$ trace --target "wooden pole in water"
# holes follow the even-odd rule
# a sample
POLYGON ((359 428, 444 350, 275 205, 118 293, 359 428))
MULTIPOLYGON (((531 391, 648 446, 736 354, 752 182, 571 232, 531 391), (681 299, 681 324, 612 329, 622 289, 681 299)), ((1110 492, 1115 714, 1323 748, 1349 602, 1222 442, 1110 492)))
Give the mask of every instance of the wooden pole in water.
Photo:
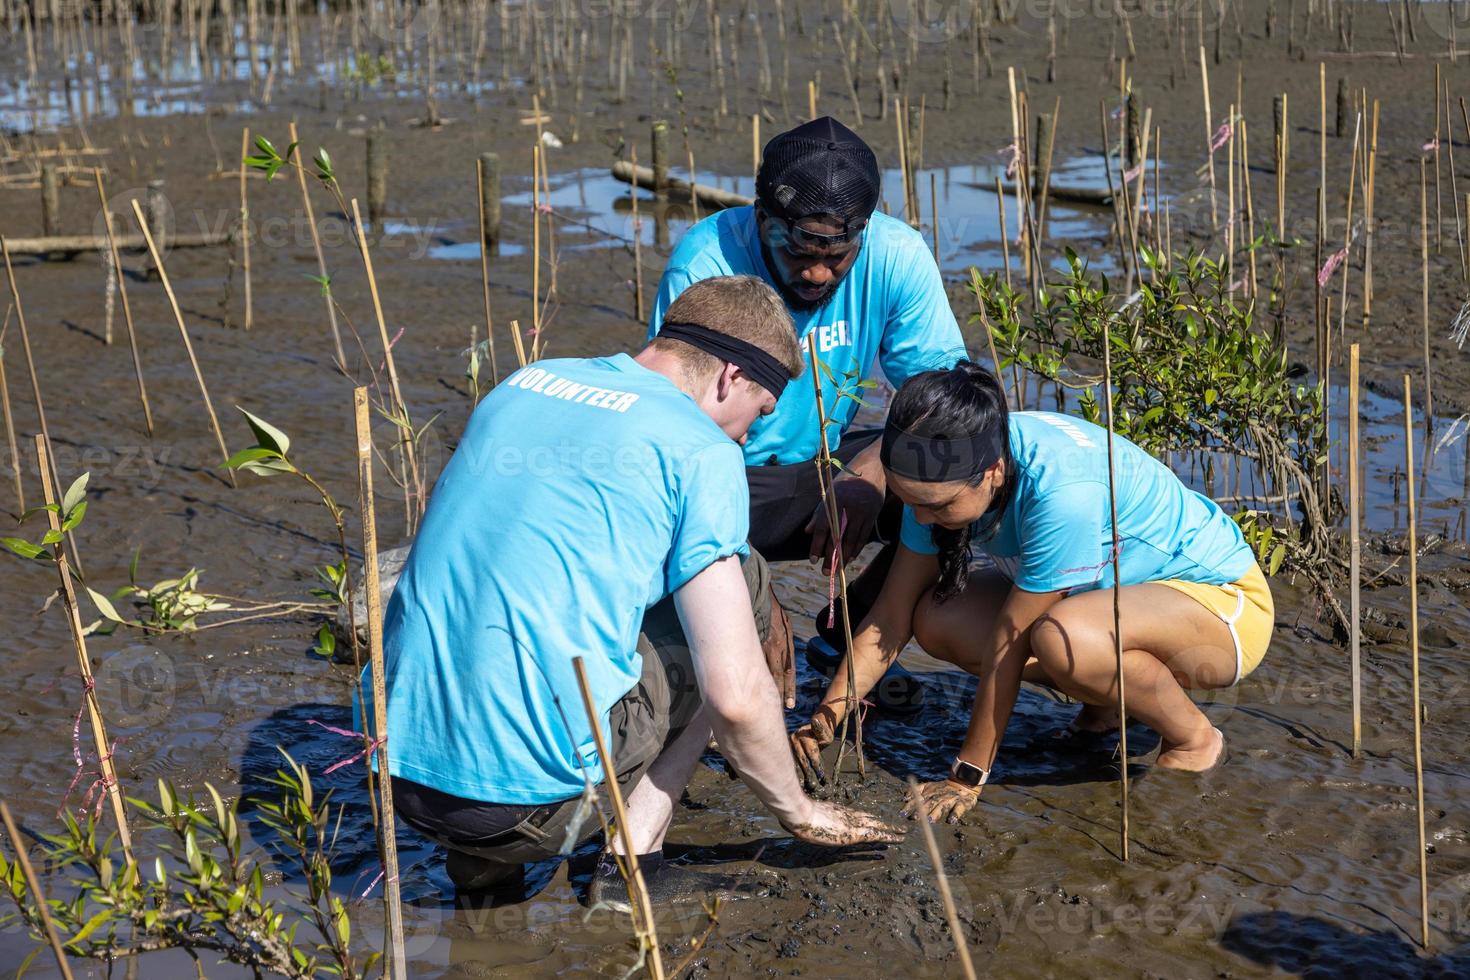
POLYGON ((1277 222, 1276 233, 1279 241, 1286 238, 1285 220, 1285 191, 1289 141, 1288 128, 1288 96, 1284 92, 1273 99, 1275 140, 1277 222))
MULTIPOLYGON (((832 491, 832 462, 827 435, 827 420, 821 383, 821 371, 817 355, 817 331, 810 331, 807 336, 807 347, 816 403, 819 434, 819 486, 829 525, 829 533, 837 543, 833 573, 837 577, 846 649, 852 650, 852 627, 848 599, 848 584, 846 572, 846 557, 841 550, 841 519, 835 495, 832 491)), ((856 689, 855 668, 850 656, 847 660, 847 689, 838 756, 833 773, 835 779, 839 773, 846 747, 846 736, 849 720, 853 723, 855 753, 860 780, 865 778, 865 757, 863 747, 862 711, 856 689)))
POLYGON ((487 341, 492 374, 492 384, 499 385, 498 366, 496 361, 488 266, 488 258, 499 236, 498 157, 492 153, 482 153, 477 159, 476 165, 480 228, 480 256, 483 303, 487 332, 487 341), (494 194, 495 229, 492 235, 489 219, 490 200, 494 194), (487 172, 493 174, 493 190, 487 184, 487 172))
POLYGON ((6 803, 0 799, 0 817, 10 838, 27 887, 43 924, 43 929, 59 970, 64 980, 74 980, 67 958, 49 910, 49 905, 29 858, 25 845, 6 803))
POLYGON ((905 217, 910 225, 915 225, 915 218, 911 209, 910 174, 906 134, 905 115, 900 101, 896 96, 894 100, 900 168, 904 195, 904 205, 905 217))
POLYGON ((1367 178, 1364 197, 1365 231, 1363 289, 1363 324, 1366 329, 1370 318, 1373 293, 1373 254, 1375 211, 1375 189, 1379 110, 1379 102, 1376 98, 1373 103, 1373 111, 1367 158, 1367 178))
POLYGON ((815 79, 808 81, 809 114, 808 119, 814 121, 817 117, 817 93, 815 79))
POLYGON ((933 239, 933 252, 937 268, 941 263, 940 230, 940 219, 937 198, 937 175, 931 170, 930 178, 931 216, 933 239))
MULTIPOLYGON (((73 583, 73 570, 67 559, 65 549, 57 547, 53 554, 60 582, 60 589, 82 681, 84 702, 88 716, 103 786, 118 826, 119 842, 129 866, 134 863, 131 835, 121 788, 118 782, 112 754, 113 744, 109 737, 95 688, 95 683, 73 583)), ((35 449, 49 528, 54 536, 61 534, 61 516, 58 512, 61 501, 59 482, 52 482, 56 464, 50 456, 48 439, 42 434, 36 434, 35 449)))
POLYGON ((1436 254, 1442 251, 1442 201, 1440 147, 1442 127, 1444 121, 1441 114, 1442 106, 1439 96, 1441 85, 1441 66, 1437 61, 1434 66, 1435 72, 1434 109, 1435 125, 1433 141, 1434 166, 1436 189, 1436 254))
POLYGON ((406 968, 394 807, 389 754, 386 679, 382 632, 383 628, 373 481, 373 450, 370 407, 367 386, 354 388, 355 427, 359 485, 359 501, 363 524, 363 550, 370 658, 373 694, 373 730, 378 764, 381 825, 379 840, 384 871, 384 891, 393 979, 404 980, 409 976, 406 968))
POLYGON ((112 221, 112 216, 106 197, 100 168, 95 168, 93 172, 110 253, 120 296, 137 385, 144 416, 146 432, 151 439, 154 428, 142 370, 137 338, 132 316, 125 278, 123 274, 112 221))
POLYGON ((323 284, 323 295, 333 339, 338 368, 343 374, 347 374, 345 355, 337 319, 335 305, 330 289, 330 284, 314 213, 306 183, 304 168, 299 165, 299 141, 296 124, 292 122, 288 126, 289 137, 292 144, 298 146, 298 165, 295 169, 304 211, 311 236, 317 262, 319 278, 323 284))
POLYGON ((625 880, 631 904, 638 914, 634 917, 635 929, 643 946, 642 952, 648 957, 649 973, 656 980, 663 980, 664 971, 651 902, 629 829, 627 816, 621 789, 616 777, 616 771, 599 722, 600 713, 592 697, 582 656, 574 656, 572 662, 596 749, 604 774, 604 783, 611 801, 617 826, 616 831, 624 852, 623 857, 627 870, 625 880))
POLYGON ((247 188, 247 178, 248 168, 244 161, 249 151, 249 126, 242 129, 242 137, 239 170, 239 195, 240 199, 239 216, 244 284, 244 315, 243 326, 246 331, 250 330, 253 324, 253 304, 250 247, 250 233, 247 188))
POLYGON ((1425 377, 1425 388, 1424 411, 1427 431, 1433 429, 1433 420, 1432 374, 1430 356, 1429 313, 1429 276, 1426 165, 1422 153, 1420 159, 1421 185, 1421 312, 1425 377))
MULTIPOLYGON (((937 888, 945 910, 946 919, 959 957, 962 971, 967 980, 976 980, 976 974, 967 945, 964 939, 955 904, 930 822, 921 812, 917 821, 921 827, 927 852, 935 872, 937 888)), ((908 782, 910 796, 915 806, 919 807, 920 799, 917 782, 911 775, 908 782)))
MULTIPOLYGON (((164 288, 204 402, 223 462, 229 459, 229 453, 204 379, 194 351, 175 295, 158 249, 138 202, 135 198, 131 204, 145 240, 150 255, 164 288)), ((226 475, 232 487, 237 486, 233 469, 225 468, 226 475)))
POLYGON ((1003 264, 1008 288, 1012 287, 1011 267, 1009 257, 1009 250, 1007 226, 1005 210, 1005 196, 1000 177, 998 175, 995 179, 995 192, 997 204, 999 226, 1003 257, 1003 264))
POLYGON ((60 235, 60 206, 59 202, 60 178, 56 166, 51 164, 43 164, 41 168, 41 203, 43 235, 51 237, 60 235))
POLYGON ((1120 592, 1120 558, 1115 477, 1114 430, 1109 324, 1106 317, 1103 322, 1104 374, 1104 395, 1106 410, 1108 457, 1108 486, 1112 543, 1111 563, 1114 578, 1113 587, 1113 635, 1116 665, 1117 703, 1119 716, 1120 790, 1121 817, 1120 836, 1121 859, 1126 863, 1129 859, 1129 796, 1126 697, 1121 633, 1120 592))
MULTIPOLYGON (((670 131, 668 122, 664 120, 655 120, 651 126, 651 162, 654 175, 654 189, 656 200, 665 202, 668 197, 670 167, 669 152, 669 139, 670 131)), ((691 184, 694 182, 691 176, 691 184)))
POLYGON ((1413 422, 1412 416, 1411 376, 1404 374, 1404 409, 1407 497, 1407 532, 1408 574, 1410 594, 1410 629, 1414 758, 1416 786, 1419 874, 1421 915, 1421 943, 1425 951, 1429 949, 1429 915, 1427 877, 1427 845, 1425 820, 1422 752, 1422 711, 1420 684, 1417 566, 1416 513, 1414 481, 1413 422))

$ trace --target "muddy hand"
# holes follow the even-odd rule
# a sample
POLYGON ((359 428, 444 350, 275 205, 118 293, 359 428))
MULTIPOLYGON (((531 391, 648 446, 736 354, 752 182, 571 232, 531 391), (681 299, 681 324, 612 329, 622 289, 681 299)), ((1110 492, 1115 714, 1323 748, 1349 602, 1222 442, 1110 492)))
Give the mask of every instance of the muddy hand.
POLYGON ((945 821, 952 824, 957 823, 974 806, 980 795, 980 788, 962 785, 946 779, 919 784, 910 794, 910 798, 904 809, 904 815, 912 820, 922 816, 933 822, 945 821))
MULTIPOLYGON (((851 562, 872 537, 884 500, 884 489, 869 478, 850 473, 833 480, 833 493, 843 525, 841 530, 843 563, 851 562)), ((834 538, 827 514, 826 503, 819 504, 804 530, 811 535, 810 560, 814 562, 820 561, 824 572, 830 574, 834 538)))
POLYGON ((780 695, 784 708, 795 708, 796 684, 794 654, 794 643, 789 620, 773 591, 771 595, 771 621, 768 635, 761 641, 766 663, 780 695))
POLYGON ((789 832, 804 843, 832 847, 877 843, 898 843, 906 833, 899 827, 864 811, 834 803, 814 802, 812 813, 805 823, 786 827, 789 832))
POLYGON ((821 763, 821 751, 833 741, 835 712, 828 705, 822 704, 817 710, 810 721, 792 732, 790 739, 793 755, 805 784, 809 788, 825 781, 821 763))

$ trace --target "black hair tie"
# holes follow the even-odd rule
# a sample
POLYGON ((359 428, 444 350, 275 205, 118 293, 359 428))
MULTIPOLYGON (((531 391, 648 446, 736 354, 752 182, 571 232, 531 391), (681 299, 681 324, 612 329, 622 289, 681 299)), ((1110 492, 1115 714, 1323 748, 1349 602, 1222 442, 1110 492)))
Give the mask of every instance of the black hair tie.
POLYGON ((664 322, 658 331, 657 338, 680 341, 742 369, 749 379, 767 390, 779 400, 791 376, 784 365, 769 353, 742 339, 696 324, 684 322, 664 322))

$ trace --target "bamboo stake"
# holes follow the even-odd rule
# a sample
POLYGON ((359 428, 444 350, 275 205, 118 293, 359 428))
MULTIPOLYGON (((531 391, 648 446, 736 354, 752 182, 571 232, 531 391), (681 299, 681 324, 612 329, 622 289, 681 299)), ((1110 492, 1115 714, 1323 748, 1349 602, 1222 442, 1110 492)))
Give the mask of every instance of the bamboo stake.
MULTIPOLYGON (((541 163, 540 146, 539 141, 533 145, 533 277, 532 304, 532 346, 533 352, 539 335, 541 322, 540 275, 541 258, 540 253, 541 229, 540 167, 541 163)), ((634 149, 635 159, 636 164, 636 149, 634 149)), ((635 251, 637 246, 635 234, 635 251)), ((636 187, 634 195, 636 203, 636 187)), ((637 223, 635 214, 635 228, 637 223)))
POLYGON ((1326 182, 1326 151, 1327 103, 1325 73, 1325 62, 1319 62, 1319 183, 1325 194, 1326 182))
POLYGON ((1000 177, 998 175, 995 180, 995 191, 1002 248, 1004 269, 1008 288, 1012 286, 1011 264, 1010 266, 1008 235, 1005 211, 1005 197, 1000 177))
MULTIPOLYGON (((852 627, 848 602, 848 584, 846 572, 846 557, 841 550, 841 520, 835 495, 832 491, 831 458, 827 435, 827 420, 821 383, 821 371, 817 357, 816 334, 815 329, 807 334, 807 347, 810 360, 818 420, 820 452, 817 461, 822 502, 827 512, 829 534, 838 542, 833 572, 837 576, 846 649, 852 650, 852 627)), ((840 772, 845 750, 849 720, 854 724, 854 742, 859 778, 865 778, 866 772, 863 745, 862 712, 856 691, 855 668, 851 658, 847 657, 847 689, 838 756, 834 770, 834 780, 840 772)))
POLYGON ((1416 789, 1421 923, 1421 943, 1425 951, 1429 949, 1429 913, 1427 879, 1427 853, 1422 752, 1422 708, 1420 691, 1419 622, 1417 571, 1416 508, 1414 482, 1414 462, 1411 376, 1404 374, 1404 411, 1407 495, 1407 531, 1408 575, 1410 595, 1410 630, 1414 758, 1416 789))
MULTIPOLYGON (((54 553, 54 561, 60 581, 60 589, 82 681, 84 702, 88 716, 103 786, 118 826, 119 842, 128 865, 133 865, 132 842, 124 801, 112 757, 112 748, 95 688, 95 682, 73 584, 73 573, 64 549, 57 547, 54 553)), ((54 461, 50 457, 49 446, 45 434, 36 434, 35 448, 49 527, 52 532, 60 534, 62 517, 57 512, 59 501, 57 483, 53 483, 54 461)))
POLYGON ((1348 478, 1349 492, 1351 660, 1352 710, 1352 757, 1361 759, 1361 620, 1360 587, 1361 578, 1360 503, 1361 481, 1359 457, 1360 369, 1360 345, 1355 343, 1350 346, 1349 363, 1349 468, 1348 478))
POLYGON ((154 426, 144 381, 135 329, 131 313, 125 278, 123 274, 110 210, 103 185, 101 168, 95 168, 93 172, 100 203, 106 236, 119 291, 139 395, 144 415, 146 432, 151 439, 154 426))
POLYGON ((17 504, 15 515, 17 518, 26 511, 23 482, 21 474, 20 460, 7 384, 5 374, 3 344, 3 330, 0 330, 0 409, 3 409, 3 418, 6 434, 17 504))
POLYGON ((10 838, 27 887, 31 894, 44 927, 44 931, 60 972, 65 980, 73 980, 73 975, 50 913, 47 900, 28 856, 25 844, 20 835, 9 808, 4 801, 0 799, 0 817, 10 838))
POLYGON ((1373 295, 1373 254, 1375 211, 1375 193, 1379 111, 1379 102, 1376 98, 1373 103, 1373 113, 1367 161, 1367 180, 1364 197, 1365 229, 1365 248, 1363 294, 1363 324, 1365 329, 1371 316, 1371 307, 1373 295))
POLYGON ((1430 358, 1429 307, 1429 276, 1426 165, 1422 153, 1420 159, 1421 189, 1421 316, 1423 331, 1423 352, 1425 376, 1425 398, 1424 409, 1426 428, 1433 429, 1433 419, 1432 372, 1430 358))
POLYGON ((1109 320, 1103 320, 1104 376, 1104 396, 1107 409, 1106 418, 1108 437, 1108 477, 1112 546, 1111 562, 1114 577, 1113 590, 1113 628, 1116 665, 1117 701, 1119 717, 1120 790, 1121 816, 1120 837, 1121 857, 1124 862, 1129 861, 1129 796, 1126 697, 1120 619, 1120 558, 1115 477, 1114 430, 1109 320))
POLYGON ((409 513, 408 530, 411 534, 414 527, 413 514, 422 515, 425 503, 416 456, 406 403, 402 396, 394 357, 382 310, 380 298, 364 231, 357 199, 353 197, 351 204, 356 235, 361 258, 365 268, 384 355, 384 360, 396 409, 405 425, 397 426, 401 440, 400 445, 409 473, 409 483, 404 488, 406 507, 409 513), (409 506, 409 493, 415 495, 415 506, 409 506))
POLYGON ((635 926, 642 948, 641 952, 649 958, 649 972, 655 980, 663 980, 664 970, 651 903, 630 831, 620 785, 598 720, 599 712, 593 700, 587 679, 583 657, 575 656, 572 661, 587 716, 617 824, 617 832, 624 851, 623 857, 627 867, 625 878, 631 904, 638 910, 635 926))
POLYGON ((899 99, 895 97, 894 101, 895 111, 895 122, 897 130, 899 160, 904 196, 905 217, 911 225, 914 224, 914 216, 910 208, 911 195, 910 190, 910 175, 906 134, 905 113, 899 99))
MULTIPOLYGON (((634 280, 635 298, 635 318, 640 324, 646 320, 645 315, 641 258, 641 222, 638 203, 638 189, 635 184, 631 191, 635 274, 634 280)), ((637 170, 637 154, 636 147, 630 147, 630 158, 635 174, 637 170)), ((539 317, 536 337, 539 338, 539 317)), ((533 351, 537 348, 533 338, 533 351)))
POLYGON ((244 281, 244 330, 249 331, 253 324, 253 307, 248 200, 247 193, 247 178, 248 168, 244 162, 249 150, 249 127, 242 129, 242 136, 239 171, 240 219, 240 235, 241 239, 244 281))
POLYGON ((751 115, 752 125, 752 176, 758 176, 761 156, 761 149, 760 134, 761 122, 759 112, 751 115))
POLYGON ((1435 125, 1433 141, 1434 166, 1436 189, 1436 255, 1442 251, 1443 238, 1442 233, 1442 202, 1440 144, 1443 121, 1441 111, 1442 107, 1439 96, 1441 85, 1441 66, 1437 61, 1434 66, 1435 78, 1434 104, 1435 108, 1435 125))
POLYGON ((1208 71, 1205 46, 1199 45, 1199 60, 1203 93, 1204 120, 1206 131, 1206 146, 1208 159, 1212 230, 1218 231, 1218 212, 1215 198, 1216 184, 1213 144, 1213 125, 1211 115, 1211 103, 1209 89, 1208 71))
MULTIPOLYGON (((201 393, 223 462, 229 459, 229 453, 204 379, 190 339, 175 295, 161 257, 154 242, 151 231, 137 200, 133 199, 131 205, 143 235, 153 263, 163 285, 201 393)), ((233 469, 226 468, 226 475, 232 487, 237 486, 233 469)))
POLYGON ((493 323, 489 281, 487 237, 484 174, 484 160, 482 156, 476 158, 477 200, 479 204, 480 240, 480 262, 481 266, 483 303, 487 330, 487 341, 492 373, 492 383, 497 386, 499 382, 495 353, 493 323))
MULTIPOLYGON (((12 294, 26 362, 31 384, 34 403, 41 432, 49 448, 50 442, 50 435, 32 352, 22 303, 14 275, 8 247, 4 236, 0 234, 0 255, 3 255, 9 287, 12 294)), ((59 484, 59 478, 53 470, 52 477, 59 484)))
MULTIPOLYGON (((944 906, 946 918, 959 959, 962 971, 967 980, 976 980, 976 974, 967 945, 964 939, 955 904, 943 866, 935 837, 929 820, 924 818, 921 813, 918 822, 921 827, 928 855, 935 872, 937 888, 944 906)), ((914 777, 910 776, 908 782, 910 796, 917 807, 920 801, 918 785, 914 777)))
POLYGON ((817 117, 817 93, 815 79, 808 81, 808 93, 809 111, 808 120, 815 120, 817 117))
MULTIPOLYGON (((1242 183, 1244 190, 1247 227, 1247 240, 1255 246, 1253 200, 1250 176, 1248 130, 1247 122, 1243 117, 1240 121, 1242 183)), ((1258 293, 1256 248, 1252 247, 1248 252, 1249 268, 1250 297, 1254 300, 1258 293)), ((1158 153, 1156 147, 1155 160, 1155 200, 1157 206, 1157 196, 1159 188, 1158 173, 1158 153)))
POLYGON ((936 267, 941 265, 940 228, 940 220, 937 199, 937 175, 931 171, 930 178, 931 215, 933 237, 933 250, 936 267))
MULTIPOLYGON (((297 164, 296 174, 304 211, 312 240, 318 268, 319 277, 325 285, 323 292, 329 323, 332 333, 335 353, 339 370, 345 375, 347 374, 346 359, 336 315, 336 310, 330 291, 330 280, 328 276, 318 230, 315 222, 314 213, 307 187, 304 168, 297 164)), ((288 127, 290 143, 299 147, 299 141, 296 124, 292 122, 288 127)))
POLYGON ((381 595, 373 481, 373 449, 368 388, 361 386, 354 389, 355 428, 359 484, 359 501, 363 524, 363 549, 370 657, 373 693, 373 727, 378 765, 381 824, 379 841, 384 870, 384 897, 391 944, 392 977, 403 980, 409 977, 406 966, 393 795, 391 791, 391 771, 389 758, 386 677, 383 648, 381 595))

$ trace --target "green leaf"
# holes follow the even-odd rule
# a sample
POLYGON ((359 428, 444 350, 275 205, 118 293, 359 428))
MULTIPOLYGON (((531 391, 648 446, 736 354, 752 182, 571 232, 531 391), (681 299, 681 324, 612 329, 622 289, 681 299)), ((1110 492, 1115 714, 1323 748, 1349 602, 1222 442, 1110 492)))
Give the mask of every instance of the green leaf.
POLYGON ((1268 576, 1275 576, 1279 570, 1286 556, 1286 547, 1285 542, 1277 545, 1271 556, 1268 566, 1267 572, 1268 576))
POLYGON ((73 481, 64 494, 61 505, 61 512, 68 515, 84 497, 90 474, 84 473, 73 481))
POLYGON ((110 907, 105 907, 90 918, 79 931, 62 945, 66 946, 73 946, 83 940, 114 914, 110 907))
POLYGON ((240 407, 236 406, 239 411, 244 415, 257 441, 258 446, 273 450, 284 458, 289 453, 290 441, 286 434, 253 414, 240 407))
POLYGON ((46 545, 54 544, 62 540, 65 533, 61 530, 47 530, 43 536, 41 544, 46 545))
POLYGON ((237 451, 222 464, 224 468, 231 469, 243 468, 247 464, 266 459, 281 459, 281 454, 273 449, 257 446, 237 451))
POLYGON ((292 473, 296 471, 295 467, 283 458, 274 460, 244 463, 238 468, 243 471, 266 477, 272 476, 279 473, 292 473))
POLYGON ((32 964, 39 953, 47 947, 43 945, 38 945, 26 956, 17 969, 15 975, 16 980, 20 980, 32 964))
POLYGON ((331 658, 335 654, 336 646, 336 639, 329 624, 324 623, 317 632, 316 644, 312 651, 325 658, 331 658))
POLYGON ((70 531, 80 524, 86 513, 88 505, 87 501, 83 500, 74 507, 67 510, 65 519, 62 523, 61 528, 62 531, 70 531))
POLYGON ((0 543, 21 558, 30 559, 42 558, 51 559, 53 555, 44 548, 19 538, 11 537, 0 537, 0 543))
POLYGON ((106 596, 88 586, 87 591, 100 613, 106 618, 117 623, 127 623, 125 619, 118 614, 113 604, 106 596))

